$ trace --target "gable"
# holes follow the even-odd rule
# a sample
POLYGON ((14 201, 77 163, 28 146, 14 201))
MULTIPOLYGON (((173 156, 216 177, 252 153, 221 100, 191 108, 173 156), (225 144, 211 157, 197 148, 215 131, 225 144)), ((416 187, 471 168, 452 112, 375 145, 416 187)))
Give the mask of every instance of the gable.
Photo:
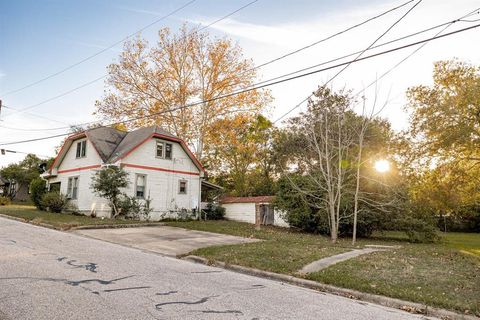
MULTIPOLYGON (((138 129, 127 133, 113 128, 103 127, 96 128, 83 132, 75 134, 67 138, 49 171, 56 168, 63 167, 79 167, 107 163, 125 162, 124 159, 134 153, 141 164, 145 158, 147 162, 155 161, 156 158, 154 154, 155 146, 152 146, 142 151, 138 149, 146 143, 151 144, 157 139, 168 141, 175 145, 177 157, 176 162, 180 163, 184 162, 189 164, 193 164, 194 171, 199 172, 204 172, 204 168, 189 149, 185 142, 157 126, 138 129), (79 159, 75 158, 76 142, 82 139, 86 139, 88 152, 87 159, 79 159), (63 164, 66 159, 69 164, 63 164)), ((163 165, 171 166, 171 163, 163 163, 163 165)), ((131 156, 128 161, 133 161, 131 156)), ((151 164, 158 164, 158 161, 151 164)))
POLYGON ((85 132, 81 132, 72 135, 67 138, 54 161, 48 171, 52 174, 52 170, 56 169, 75 168, 96 164, 100 164, 102 160, 98 152, 95 147, 88 138, 85 132), (86 140, 86 156, 82 158, 77 159, 76 154, 77 142, 81 141, 86 140))
POLYGON ((134 148, 120 160, 122 165, 132 166, 142 166, 150 168, 155 168, 161 171, 166 171, 199 175, 203 170, 197 166, 180 142, 160 138, 162 137, 151 136, 134 148), (167 143, 172 145, 172 158, 170 159, 163 157, 159 158, 156 153, 157 147, 157 143, 167 143))

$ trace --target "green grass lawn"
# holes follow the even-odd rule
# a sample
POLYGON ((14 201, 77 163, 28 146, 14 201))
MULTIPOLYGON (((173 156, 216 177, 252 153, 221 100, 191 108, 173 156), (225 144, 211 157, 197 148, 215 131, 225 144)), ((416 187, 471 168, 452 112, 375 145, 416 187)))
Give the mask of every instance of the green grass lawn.
POLYGON ((139 221, 114 219, 110 219, 92 218, 87 216, 83 216, 64 213, 54 213, 41 211, 32 206, 24 205, 8 205, 6 206, 0 206, 0 214, 21 218, 29 222, 36 223, 44 223, 50 225, 55 228, 65 230, 75 227, 90 225, 97 225, 101 224, 105 225, 116 224, 124 224, 139 223, 139 221))
MULTIPOLYGON (((362 256, 337 264, 319 272, 310 274, 306 278, 320 282, 371 293, 378 294, 472 314, 480 315, 480 234, 450 233, 442 235, 443 239, 439 244, 413 244, 406 242, 404 234, 397 232, 388 232, 369 239, 360 239, 357 246, 361 247, 366 244, 378 244, 401 245, 400 249, 374 253, 362 256)), ((253 225, 229 221, 192 221, 188 222, 170 222, 169 225, 191 229, 262 239, 262 242, 247 244, 211 247, 197 250, 191 253, 213 260, 287 274, 293 274, 304 265, 320 258, 351 250, 350 239, 342 239, 334 246, 326 237, 302 233, 286 229, 271 227, 262 227, 261 231, 256 231, 253 225)))
POLYGON ((255 230, 254 226, 250 224, 228 221, 190 221, 188 222, 169 222, 168 225, 197 230, 213 232, 259 239, 264 241, 252 243, 236 245, 227 245, 203 248, 193 252, 193 254, 214 260, 281 273, 293 273, 299 269, 304 265, 316 260, 329 256, 347 251, 347 248, 329 246, 326 238, 303 233, 291 231, 285 229, 272 227, 264 227, 259 231, 255 230))

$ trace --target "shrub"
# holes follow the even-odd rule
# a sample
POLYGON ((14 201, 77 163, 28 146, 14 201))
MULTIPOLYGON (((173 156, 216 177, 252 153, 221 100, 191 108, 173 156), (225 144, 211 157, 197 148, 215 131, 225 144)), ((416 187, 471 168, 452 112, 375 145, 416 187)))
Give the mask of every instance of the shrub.
POLYGON ((220 205, 212 203, 208 203, 207 208, 203 210, 204 215, 206 220, 220 220, 224 219, 225 213, 226 212, 225 208, 220 206, 220 205))
POLYGON ((38 209, 43 210, 45 209, 42 204, 42 198, 43 196, 46 192, 46 183, 43 179, 39 178, 34 178, 30 184, 30 197, 33 203, 38 209))
POLYGON ((442 216, 438 217, 437 225, 440 230, 450 232, 480 232, 480 212, 476 208, 465 214, 461 214, 446 216, 442 216))
POLYGON ((396 220, 397 230, 406 232, 410 242, 419 243, 430 243, 437 242, 440 238, 437 232, 437 228, 431 223, 425 220, 420 219, 409 216, 405 216, 396 220))
POLYGON ((44 208, 47 209, 52 212, 59 213, 66 208, 68 201, 65 195, 62 194, 57 192, 50 192, 50 193, 43 194, 41 203, 44 208))
POLYGON ((11 200, 7 197, 5 197, 1 196, 0 199, 0 206, 10 205, 11 204, 11 200))
POLYGON ((120 199, 122 195, 121 188, 126 188, 129 182, 128 179, 128 173, 120 167, 114 166, 106 166, 97 171, 92 178, 91 186, 95 193, 99 196, 108 200, 110 206, 112 210, 112 217, 115 218, 120 214, 120 210, 117 208, 119 204, 120 199))
POLYGON ((142 201, 138 199, 134 196, 130 197, 125 194, 121 195, 118 200, 117 207, 119 212, 119 216, 123 216, 128 219, 139 220, 148 220, 149 214, 154 210, 151 207, 151 201, 150 197, 142 201))

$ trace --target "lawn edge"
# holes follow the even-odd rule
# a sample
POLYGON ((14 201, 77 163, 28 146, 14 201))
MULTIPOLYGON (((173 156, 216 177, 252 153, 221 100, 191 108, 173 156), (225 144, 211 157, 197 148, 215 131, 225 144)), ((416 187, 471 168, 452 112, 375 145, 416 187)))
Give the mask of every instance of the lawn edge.
POLYGON ((41 222, 32 222, 32 220, 28 220, 26 219, 8 215, 0 213, 0 217, 21 222, 43 227, 56 230, 65 231, 83 230, 94 229, 110 229, 123 228, 146 227, 162 226, 166 224, 162 222, 157 222, 122 224, 99 224, 85 225, 73 227, 65 228, 58 227, 53 225, 41 222))
POLYGON ((221 268, 258 277, 274 280, 333 294, 351 299, 364 301, 409 312, 416 314, 421 314, 427 316, 431 316, 446 320, 451 319, 476 320, 480 318, 472 315, 461 314, 454 311, 433 307, 422 304, 384 296, 367 293, 345 288, 338 287, 292 276, 236 265, 229 264, 219 261, 212 261, 202 257, 193 255, 183 256, 182 259, 192 262, 221 268))

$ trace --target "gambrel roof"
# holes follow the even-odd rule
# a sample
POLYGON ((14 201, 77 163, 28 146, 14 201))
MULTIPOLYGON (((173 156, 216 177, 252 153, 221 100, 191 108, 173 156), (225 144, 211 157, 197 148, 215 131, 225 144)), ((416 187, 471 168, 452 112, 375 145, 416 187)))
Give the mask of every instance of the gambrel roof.
POLYGON ((183 140, 157 126, 151 126, 142 128, 128 132, 122 131, 109 127, 102 127, 90 129, 83 132, 77 133, 67 138, 65 142, 50 169, 54 168, 59 166, 68 150, 74 141, 86 137, 93 145, 102 160, 106 164, 113 164, 125 157, 145 142, 152 138, 159 138, 171 141, 178 142, 189 156, 199 170, 204 171, 203 167, 190 150, 183 140))

